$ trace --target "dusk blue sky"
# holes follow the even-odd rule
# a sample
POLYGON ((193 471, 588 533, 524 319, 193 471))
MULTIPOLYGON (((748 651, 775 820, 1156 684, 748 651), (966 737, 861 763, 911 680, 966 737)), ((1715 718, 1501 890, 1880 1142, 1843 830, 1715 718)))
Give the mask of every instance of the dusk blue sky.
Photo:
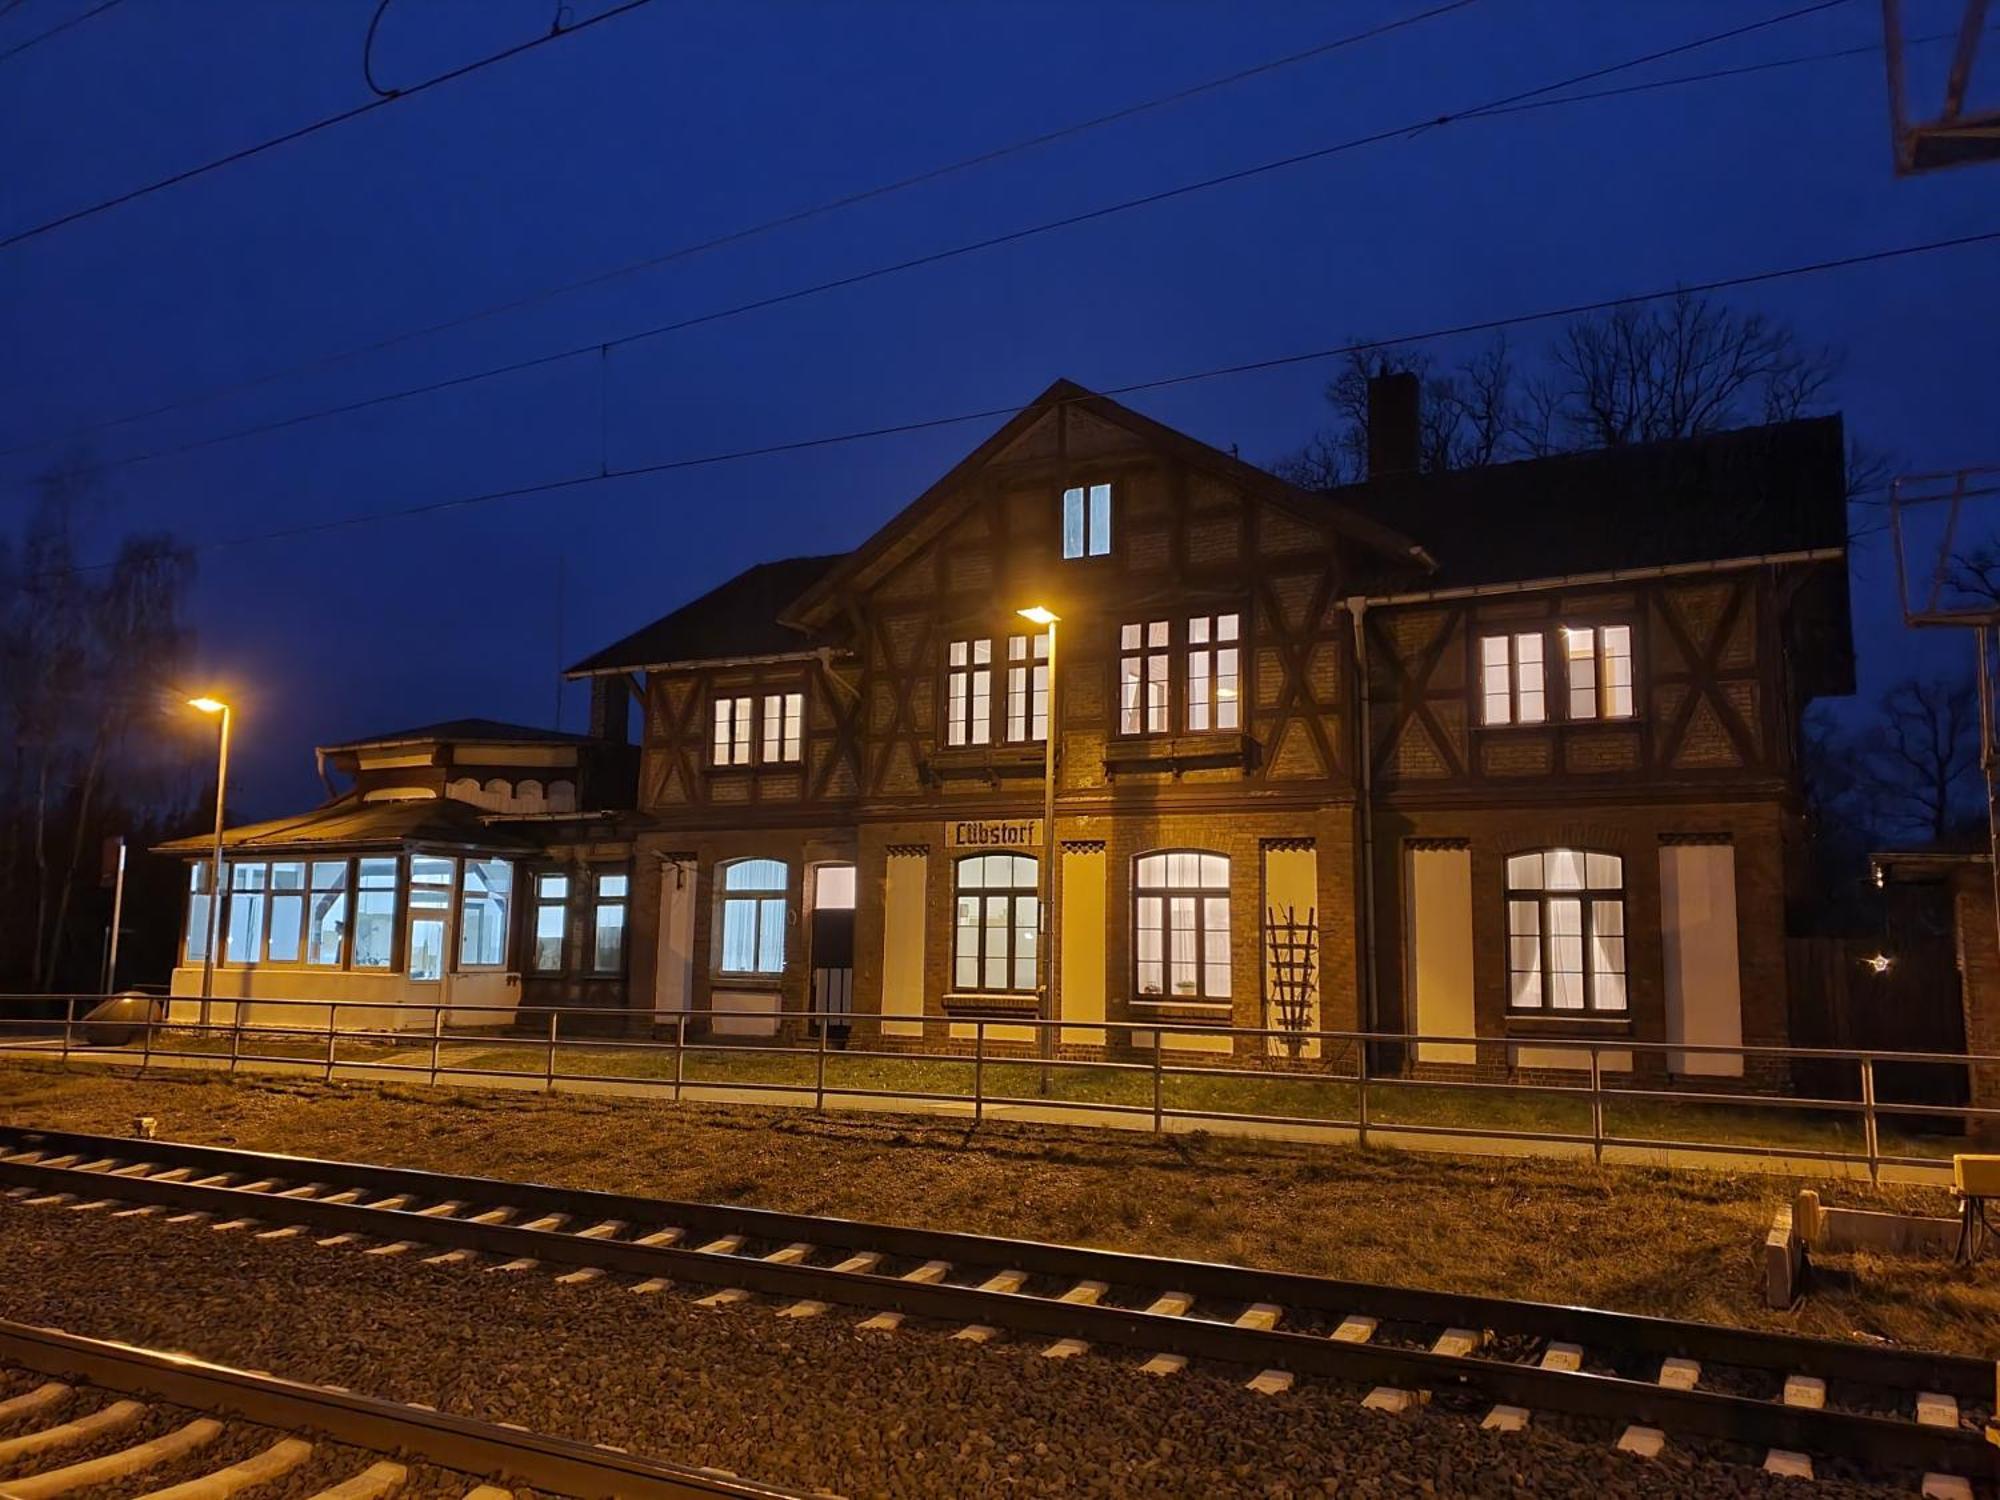
MULTIPOLYGON (((559 657, 576 659, 759 559, 852 546, 998 424, 990 421, 230 549, 209 545, 241 533, 595 472, 602 439, 612 468, 1026 402, 1058 375, 1098 387, 2000 226, 2000 165, 1899 181, 1890 170, 1882 65, 1877 54, 1442 128, 939 265, 570 362, 107 473, 98 556, 126 529, 167 526, 200 548, 198 685, 225 687, 241 703, 238 810, 270 814, 317 799, 310 746, 460 714, 550 722, 559 657)), ((0 251, 0 448, 46 439, 52 446, 0 459, 0 504, 20 515, 33 477, 81 426, 434 322, 1130 104, 1425 8, 1425 4, 656 4, 230 168, 0 251)), ((108 459, 658 324, 1498 97, 1793 7, 1671 0, 1483 0, 1410 29, 911 191, 399 348, 95 436, 108 459)), ((0 236, 366 100, 360 48, 373 0, 127 0, 0 66, 0 236)), ((2000 248, 1985 246, 1763 287, 1742 299, 1847 352, 1836 400, 1858 435, 1916 469, 2000 461, 2000 248)), ((1187 384, 1134 399, 1147 413, 1259 462, 1296 447, 1326 420, 1320 365, 1187 384)), ((547 29, 548 0, 396 0, 381 23, 377 78, 407 84, 547 29)), ((1880 41, 1880 7, 1859 1, 1651 67, 1621 82, 1880 41)), ((1879 537, 1854 558, 1864 692, 1969 645, 1905 636, 1879 537)), ((89 6, 87 0, 31 0, 0 18, 0 51, 89 6)), ((1908 4, 1913 32, 1949 29, 1958 4, 1908 4)), ((570 689, 566 727, 583 727, 584 692, 570 689)), ((1920 87, 1944 49, 1917 54, 1920 87)))

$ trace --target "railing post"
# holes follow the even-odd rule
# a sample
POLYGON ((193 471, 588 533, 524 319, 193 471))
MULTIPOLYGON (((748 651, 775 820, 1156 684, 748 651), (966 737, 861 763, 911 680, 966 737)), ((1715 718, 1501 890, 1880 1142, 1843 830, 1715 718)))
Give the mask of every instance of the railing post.
POLYGON ((550 1010, 546 1047, 545 1092, 553 1093, 556 1071, 556 1052, 560 1011, 552 1006, 550 1010))
POLYGON ((1163 1076, 1162 1055, 1163 1033, 1157 1026, 1153 1033, 1152 1099, 1153 1103, 1153 1130, 1156 1135, 1163 1134, 1163 1076))
POLYGON ((1368 1143, 1370 1117, 1368 1088, 1369 1068, 1366 1037, 1362 1036, 1357 1042, 1357 1145, 1365 1149, 1368 1143))
POLYGON ((1601 1046, 1593 1041, 1590 1045, 1590 1106, 1593 1155, 1594 1162, 1601 1166, 1603 1159, 1603 1102, 1601 1088, 1601 1046))
POLYGON ((242 1023, 241 1005, 239 1001, 233 1012, 231 1031, 231 1048, 228 1072, 233 1075, 237 1071, 240 1054, 242 1023))
POLYGON ((440 1058, 443 1006, 433 1005, 433 1029, 430 1049, 429 1072, 429 1082, 431 1087, 436 1087, 440 1065, 440 1058))
POLYGON ((142 1037, 142 1060, 140 1070, 141 1076, 149 1069, 154 1032, 153 1005, 152 996, 146 996, 145 1002, 142 1037))
POLYGON ((326 1038, 326 1047, 323 1082, 330 1083, 335 1063, 337 1017, 337 1002, 329 1002, 326 1038))
POLYGON ((983 1019, 976 1019, 975 1026, 974 1086, 975 1124, 983 1122, 983 1078, 985 1051, 985 1023, 983 1019))
POLYGON ((1864 1137, 1867 1160, 1871 1181, 1879 1182, 1879 1134, 1876 1107, 1874 1060, 1871 1054, 1862 1054, 1861 1059, 1861 1081, 1864 1111, 1864 1137))
POLYGON ((673 1102, 680 1103, 682 1096, 684 1070, 685 1036, 687 1013, 684 1009, 676 1013, 673 1085, 673 1102))
POLYGON ((825 1019, 821 1018, 816 1025, 816 1036, 817 1040, 816 1059, 815 1106, 816 1112, 824 1113, 825 1091, 825 1073, 827 1057, 827 1033, 828 1027, 825 1019))
POLYGON ((72 1044, 72 1031, 74 1023, 75 996, 66 997, 64 1027, 61 1048, 61 1061, 66 1066, 72 1044))

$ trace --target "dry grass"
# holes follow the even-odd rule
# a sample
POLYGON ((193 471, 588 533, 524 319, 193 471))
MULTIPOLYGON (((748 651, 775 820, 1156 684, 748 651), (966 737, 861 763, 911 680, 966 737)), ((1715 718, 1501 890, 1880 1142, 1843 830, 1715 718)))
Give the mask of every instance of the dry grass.
MULTIPOLYGON (((1989 1355, 2000 1342, 2000 1264, 1965 1270, 1919 1259, 1860 1257, 1833 1267, 1842 1283, 1816 1292, 1796 1314, 1763 1307, 1756 1255, 1773 1208, 1806 1183, 1772 1176, 1602 1168, 1537 1160, 1482 1160, 1209 1137, 1168 1138, 1021 1124, 966 1126, 933 1118, 835 1115, 615 1099, 222 1078, 102 1076, 19 1062, 0 1065, 0 1118, 9 1123, 124 1134, 134 1114, 153 1114, 175 1139, 512 1177, 678 1198, 730 1202, 1239 1262, 1298 1271, 1919 1345, 1989 1355)), ((1820 1183, 1830 1203, 1948 1212, 1942 1193, 1820 1183)))

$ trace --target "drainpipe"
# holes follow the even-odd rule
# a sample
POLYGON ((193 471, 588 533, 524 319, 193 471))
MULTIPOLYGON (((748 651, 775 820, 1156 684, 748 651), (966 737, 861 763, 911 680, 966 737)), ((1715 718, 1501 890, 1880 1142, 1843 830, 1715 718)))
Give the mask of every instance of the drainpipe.
POLYGON ((1356 753, 1358 806, 1360 826, 1361 886, 1361 911, 1355 927, 1363 970, 1365 1009, 1361 1030, 1375 1030, 1379 1023, 1379 995, 1375 935, 1375 873, 1373 817, 1372 739, 1365 617, 1369 600, 1357 594, 1344 600, 1352 619, 1357 711, 1356 753))

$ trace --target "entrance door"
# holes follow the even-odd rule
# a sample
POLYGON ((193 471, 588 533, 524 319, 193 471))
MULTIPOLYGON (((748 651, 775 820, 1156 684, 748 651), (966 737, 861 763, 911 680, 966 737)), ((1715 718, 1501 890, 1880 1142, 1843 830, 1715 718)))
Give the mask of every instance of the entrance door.
POLYGON ((809 955, 812 968, 811 1009, 830 1014, 829 1036, 845 1039, 851 1007, 854 954, 856 871, 852 864, 828 864, 815 866, 809 955))
POLYGON ((409 902, 407 940, 407 976, 413 982, 439 984, 440 991, 433 1003, 445 1004, 444 983, 447 967, 447 950, 456 861, 443 857, 412 855, 410 862, 409 902))

